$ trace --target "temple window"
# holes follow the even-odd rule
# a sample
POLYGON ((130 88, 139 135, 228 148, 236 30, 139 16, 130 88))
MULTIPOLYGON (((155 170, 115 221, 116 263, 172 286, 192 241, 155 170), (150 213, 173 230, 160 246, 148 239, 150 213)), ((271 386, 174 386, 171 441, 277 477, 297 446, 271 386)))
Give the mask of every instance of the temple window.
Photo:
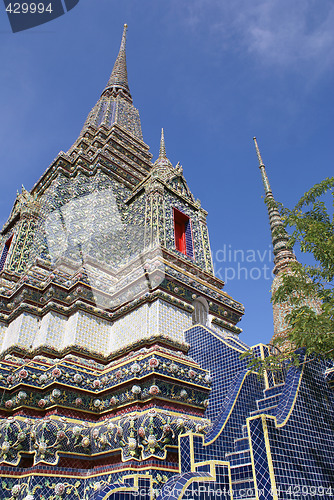
POLYGON ((0 260, 0 271, 2 271, 8 255, 9 250, 13 237, 13 235, 10 236, 10 237, 5 243, 0 260))
POLYGON ((193 250, 193 243, 192 238, 191 223, 190 218, 175 208, 173 210, 174 224, 175 248, 183 254, 193 258, 194 253, 193 250))

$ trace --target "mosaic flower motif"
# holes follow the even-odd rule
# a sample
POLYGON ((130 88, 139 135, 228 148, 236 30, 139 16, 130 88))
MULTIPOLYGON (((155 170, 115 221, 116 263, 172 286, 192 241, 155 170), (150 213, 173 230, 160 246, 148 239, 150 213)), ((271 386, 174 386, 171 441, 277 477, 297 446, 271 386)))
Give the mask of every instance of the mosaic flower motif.
POLYGON ((151 395, 155 395, 159 394, 160 390, 158 386, 156 385, 152 385, 149 390, 149 394, 151 395))
POLYGON ((63 483, 59 483, 55 485, 55 493, 60 496, 62 496, 65 491, 65 485, 63 483))
POLYGON ((177 427, 180 428, 185 426, 185 422, 184 419, 180 418, 178 418, 176 422, 177 423, 177 427))
POLYGON ((141 370, 141 366, 137 363, 135 363, 131 365, 130 369, 133 374, 139 373, 141 370))
POLYGON ((99 441, 101 447, 104 447, 107 443, 107 438, 104 434, 100 436, 99 441))
POLYGON ((170 432, 172 432, 172 427, 170 426, 172 425, 166 424, 164 425, 163 426, 163 432, 166 434, 170 432))
POLYGON ((18 395, 18 399, 21 400, 23 400, 27 398, 27 393, 23 391, 20 391, 18 395))
POLYGON ((95 428, 92 433, 93 439, 97 439, 99 435, 99 429, 95 428))
POLYGON ((78 373, 77 372, 74 376, 74 382, 76 383, 80 383, 82 380, 82 375, 78 373))
POLYGON ((109 422, 107 426, 108 433, 109 432, 113 432, 111 431, 115 428, 115 424, 111 422, 109 422))
POLYGON ((140 438, 144 438, 145 436, 145 428, 143 427, 139 427, 138 432, 138 436, 139 434, 140 438))
POLYGON ((155 448, 157 444, 157 440, 155 436, 152 434, 150 434, 147 439, 148 445, 150 449, 154 449, 155 448))
POLYGON ((38 406, 42 408, 44 408, 46 404, 46 400, 44 399, 40 399, 38 402, 38 406))
POLYGON ((75 399, 75 405, 78 406, 82 405, 83 401, 82 402, 82 398, 78 397, 75 399))
POLYGON ((122 427, 118 426, 117 425, 117 429, 116 432, 117 436, 122 437, 123 435, 123 431, 122 427))
POLYGON ((182 398, 186 398, 188 395, 187 391, 184 389, 183 388, 180 392, 181 399, 182 398))
POLYGON ((7 378, 7 382, 8 384, 12 384, 14 380, 14 377, 11 375, 10 374, 7 378))
POLYGON ((7 400, 5 403, 5 407, 8 409, 12 408, 13 404, 13 401, 11 400, 7 400))
POLYGON ((10 443, 8 441, 4 441, 1 446, 1 453, 2 455, 6 455, 10 449, 10 443))
POLYGON ((81 433, 82 428, 78 426, 74 426, 72 430, 73 435, 76 437, 80 435, 81 433))
POLYGON ((203 401, 203 404, 206 409, 209 405, 209 400, 207 399, 203 401))
POLYGON ((17 497, 19 495, 21 488, 19 484, 15 485, 14 485, 11 490, 11 493, 13 497, 17 497))
POLYGON ((205 375, 205 382, 210 383, 211 383, 212 379, 212 376, 210 374, 206 374, 208 375, 205 375))
POLYGON ((95 408, 99 408, 101 405, 101 401, 99 399, 95 399, 93 403, 95 408))
POLYGON ((93 485, 93 489, 96 491, 100 491, 102 487, 100 482, 95 482, 93 485))
POLYGON ((128 447, 130 451, 134 451, 137 447, 137 442, 135 438, 129 437, 128 440, 128 447))
POLYGON ((93 382, 93 387, 96 389, 100 387, 101 385, 101 383, 99 379, 95 379, 93 382))
POLYGON ((62 373, 60 369, 56 367, 56 369, 55 367, 52 371, 52 376, 56 378, 59 378, 60 377, 62 373))
POLYGON ((196 432, 201 433, 205 430, 205 426, 203 424, 199 423, 197 423, 195 427, 196 432))
POLYGON ((115 405, 117 404, 117 400, 113 395, 110 399, 110 403, 111 405, 115 405))
POLYGON ((151 358, 148 363, 151 368, 156 368, 159 364, 159 360, 155 358, 151 358))
POLYGON ((192 379, 195 378, 196 374, 194 370, 190 369, 188 372, 189 379, 190 378, 192 379))
POLYGON ((19 432, 17 436, 17 440, 20 442, 24 441, 26 437, 26 433, 22 431, 20 432, 19 432))
POLYGON ((47 376, 46 374, 42 374, 41 376, 40 374, 39 381, 42 385, 43 384, 47 381, 47 376))
POLYGON ((90 439, 86 436, 84 437, 83 438, 81 442, 82 447, 87 448, 90 446, 90 439))
POLYGON ((52 396, 55 398, 59 398, 61 395, 61 391, 58 389, 54 389, 52 392, 52 396))
POLYGON ((178 366, 174 363, 172 363, 169 368, 172 373, 176 373, 178 370, 178 366))
POLYGON ((20 369, 19 376, 22 380, 23 379, 27 378, 28 374, 27 370, 23 369, 21 371, 20 369))
POLYGON ((116 378, 118 379, 122 378, 122 372, 123 371, 119 370, 115 373, 116 378))
POLYGON ((135 385, 134 385, 131 390, 132 393, 136 395, 141 393, 141 388, 139 386, 135 385))
POLYGON ((57 432, 57 439, 59 440, 63 440, 66 436, 65 432, 62 430, 61 430, 57 432))

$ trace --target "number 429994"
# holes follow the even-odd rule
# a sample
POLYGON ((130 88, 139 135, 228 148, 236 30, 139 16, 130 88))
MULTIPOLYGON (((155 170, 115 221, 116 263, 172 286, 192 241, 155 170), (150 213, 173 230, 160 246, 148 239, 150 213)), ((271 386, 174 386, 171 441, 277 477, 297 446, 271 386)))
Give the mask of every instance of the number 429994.
POLYGON ((47 13, 51 14, 53 11, 52 7, 52 3, 45 5, 42 3, 9 3, 7 7, 6 6, 6 11, 11 14, 40 14, 47 13))

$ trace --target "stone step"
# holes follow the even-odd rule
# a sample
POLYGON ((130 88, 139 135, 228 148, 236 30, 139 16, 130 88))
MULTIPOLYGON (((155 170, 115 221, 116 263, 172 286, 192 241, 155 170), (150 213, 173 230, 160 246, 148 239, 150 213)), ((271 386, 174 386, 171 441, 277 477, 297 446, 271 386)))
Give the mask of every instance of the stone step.
POLYGON ((225 458, 229 461, 231 466, 241 466, 250 463, 251 459, 250 455, 250 451, 249 449, 247 450, 243 450, 235 452, 225 453, 225 458))
POLYGON ((278 393, 278 394, 273 395, 256 401, 257 406, 259 410, 260 410, 267 407, 273 406, 278 404, 280 397, 282 393, 278 393))
POLYGON ((264 413, 267 414, 272 414, 273 410, 275 410, 277 407, 277 405, 272 405, 274 406, 267 407, 260 410, 255 410, 250 412, 250 416, 254 416, 259 415, 264 413))
POLYGON ((249 481, 249 480, 253 481, 253 477, 252 464, 249 462, 242 465, 239 465, 231 466, 231 476, 232 484, 238 483, 241 481, 249 481))
POLYGON ((234 443, 235 451, 240 451, 249 449, 249 442, 248 435, 247 437, 243 437, 236 439, 235 439, 234 443))
POLYGON ((285 384, 283 383, 281 384, 279 384, 264 390, 264 394, 265 398, 268 397, 270 397, 277 394, 282 392, 283 389, 285 384))

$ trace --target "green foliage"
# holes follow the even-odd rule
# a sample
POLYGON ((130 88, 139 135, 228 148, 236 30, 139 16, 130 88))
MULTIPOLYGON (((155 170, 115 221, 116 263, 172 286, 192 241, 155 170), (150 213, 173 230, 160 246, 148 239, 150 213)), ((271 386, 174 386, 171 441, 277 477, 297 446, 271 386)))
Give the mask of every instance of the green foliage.
MULTIPOLYGON (((333 213, 334 203, 334 176, 314 186, 303 196, 292 210, 286 208, 272 200, 268 202, 274 205, 280 213, 285 227, 294 229, 288 242, 289 248, 298 247, 302 252, 313 256, 313 265, 303 265, 298 262, 292 262, 287 272, 282 273, 281 282, 272 295, 272 303, 287 306, 286 320, 288 328, 284 337, 276 340, 272 355, 261 361, 253 355, 251 351, 244 356, 249 358, 249 367, 263 372, 264 368, 279 371, 285 362, 298 364, 298 356, 294 353, 296 349, 303 348, 306 354, 328 359, 334 359, 334 217, 333 213)), ((282 226, 278 231, 286 231, 282 226)))

